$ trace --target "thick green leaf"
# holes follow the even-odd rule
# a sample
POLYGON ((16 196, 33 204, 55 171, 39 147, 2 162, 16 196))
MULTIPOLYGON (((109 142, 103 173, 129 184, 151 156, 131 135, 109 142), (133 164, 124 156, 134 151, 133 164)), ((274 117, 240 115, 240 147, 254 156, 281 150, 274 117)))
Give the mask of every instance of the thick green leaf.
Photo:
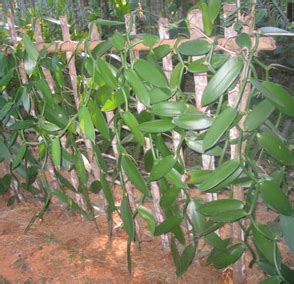
POLYGON ((238 35, 236 39, 236 43, 237 43, 239 47, 243 48, 247 47, 246 48, 250 49, 252 47, 252 43, 251 38, 248 33, 242 33, 238 35))
POLYGON ((38 52, 36 49, 35 45, 33 43, 30 38, 27 34, 23 34, 23 38, 22 39, 27 53, 30 58, 35 62, 38 60, 39 53, 38 52))
POLYGON ((142 146, 144 146, 144 141, 145 143, 144 136, 139 128, 139 124, 136 118, 131 112, 127 111, 125 112, 124 112, 122 116, 125 123, 130 129, 134 136, 137 142, 142 146))
POLYGON ((7 174, 2 177, 1 176, 0 183, 0 195, 6 193, 9 189, 11 182, 11 175, 9 174, 7 174))
POLYGON ((170 131, 174 129, 175 127, 175 126, 171 121, 166 119, 161 119, 163 120, 155 120, 142 123, 139 126, 140 130, 144 132, 151 133, 158 133, 170 131))
POLYGON ((186 107, 186 103, 185 102, 181 102, 167 101, 168 102, 163 102, 156 104, 152 105, 151 111, 156 115, 166 117, 172 117, 180 115, 183 113, 186 107))
POLYGON ((192 263, 196 252, 196 248, 194 245, 190 244, 184 250, 181 256, 180 257, 180 265, 176 271, 177 276, 181 276, 184 272, 186 272, 189 267, 192 263))
POLYGON ((288 247, 291 252, 294 252, 294 237, 293 239, 294 233, 294 217, 290 216, 288 216, 280 215, 280 224, 283 234, 285 240, 288 247))
POLYGON ((265 97, 271 101, 271 103, 275 105, 277 109, 289 116, 294 117, 294 98, 280 85, 275 83, 264 81, 260 81, 253 79, 252 78, 251 82, 265 97))
POLYGON ((288 198, 282 191, 278 185, 273 181, 265 181, 260 184, 260 185, 259 189, 262 195, 262 197, 266 204, 270 206, 272 208, 276 210, 280 213, 284 215, 289 216, 293 213, 293 210, 290 202, 288 198))
POLYGON ((159 37, 155 35, 151 34, 147 34, 143 36, 143 43, 145 46, 152 47, 159 41, 159 37))
POLYGON ((88 177, 83 160, 82 155, 81 153, 77 151, 75 155, 75 167, 81 184, 86 185, 88 181, 88 177))
POLYGON ((80 127, 82 131, 88 139, 90 139, 94 144, 95 140, 95 132, 93 124, 90 113, 87 107, 82 107, 79 111, 79 117, 80 127))
POLYGON ((172 92, 174 92, 181 88, 180 87, 182 79, 184 68, 182 63, 180 61, 175 67, 172 72, 170 79, 170 88, 172 92))
POLYGON ((69 189, 73 192, 76 192, 76 190, 74 186, 60 173, 57 171, 55 171, 55 174, 60 184, 65 187, 69 189))
POLYGON ((204 30, 204 31, 208 36, 211 35, 213 28, 213 22, 211 18, 210 19, 210 14, 208 5, 203 1, 202 1, 198 4, 200 11, 201 9, 202 15, 202 19, 204 30))
POLYGON ((127 81, 128 81, 138 98, 145 106, 149 106, 150 104, 150 94, 149 92, 142 81, 139 77, 134 70, 130 69, 126 69, 125 72, 125 77, 127 81))
POLYGON ((121 33, 117 31, 115 31, 113 35, 109 39, 109 41, 113 47, 120 51, 124 49, 125 47, 125 39, 122 33, 121 33))
POLYGON ((128 178, 133 185, 144 194, 148 196, 149 195, 149 191, 145 182, 144 179, 136 166, 133 162, 129 157, 124 155, 121 160, 122 167, 128 178))
POLYGON ((160 60, 171 52, 171 47, 169 45, 165 44, 157 46, 153 49, 153 53, 156 59, 156 60, 160 60))
POLYGON ((117 87, 118 83, 116 79, 111 70, 112 69, 110 65, 110 64, 105 61, 101 59, 97 59, 97 65, 103 80, 106 84, 108 86, 113 89, 114 89, 117 87))
POLYGON ((92 121, 96 129, 100 132, 103 137, 109 141, 111 140, 109 128, 104 116, 100 109, 95 103, 94 101, 90 100, 88 104, 88 108, 90 112, 92 120, 92 121))
POLYGON ((138 211, 138 215, 142 218, 148 222, 148 226, 147 227, 150 233, 154 234, 155 229, 156 225, 156 220, 154 216, 151 211, 148 208, 141 206, 136 210, 138 211))
POLYGON ((67 114, 63 108, 57 105, 53 105, 55 106, 46 106, 44 113, 44 117, 50 122, 60 127, 61 128, 65 128, 67 125, 69 119, 67 114))
POLYGON ((104 173, 102 171, 100 174, 100 180, 103 192, 107 201, 110 211, 113 212, 116 210, 114 199, 114 197, 112 193, 111 188, 109 185, 108 181, 107 181, 104 173))
POLYGON ((11 128, 9 129, 13 131, 17 131, 19 130, 31 128, 35 126, 35 121, 32 119, 28 119, 26 120, 18 121, 13 124, 8 128, 11 128))
POLYGON ((46 103, 46 104, 51 106, 52 108, 54 104, 54 102, 53 97, 50 89, 47 83, 44 79, 42 79, 35 82, 36 87, 41 94, 42 100, 43 98, 46 103))
POLYGON ((20 145, 18 152, 15 158, 12 163, 12 167, 13 169, 19 166, 22 161, 24 158, 27 148, 26 144, 21 144, 23 145, 20 145))
POLYGON ((174 168, 172 168, 165 176, 165 177, 167 180, 168 181, 174 185, 179 188, 188 188, 188 186, 182 179, 182 175, 174 168))
POLYGON ((209 82, 207 86, 204 91, 202 99, 202 105, 207 105, 213 102, 223 95, 237 78, 239 75, 242 69, 243 65, 243 60, 239 57, 232 57, 217 71, 209 82))
POLYGON ((154 88, 150 91, 150 103, 153 104, 159 103, 168 100, 172 95, 172 94, 168 89, 164 89, 154 88))
POLYGON ((221 0, 209 0, 208 5, 208 11, 210 18, 212 25, 219 14, 221 7, 221 0))
POLYGON ((58 138, 59 137, 55 137, 52 142, 51 150, 52 152, 52 160, 55 167, 60 168, 61 162, 61 147, 60 142, 58 138))
POLYGON ((123 198, 120 209, 121 218, 123 222, 124 229, 128 235, 129 240, 134 240, 135 236, 135 229, 132 211, 131 210, 128 199, 126 195, 124 195, 123 198))
POLYGON ((0 140, 0 159, 10 160, 11 156, 11 155, 7 146, 4 142, 0 140))
POLYGON ((224 199, 220 200, 216 200, 208 202, 209 203, 201 204, 198 208, 198 212, 204 215, 209 216, 214 216, 220 214, 222 214, 229 211, 235 210, 239 210, 243 209, 244 205, 242 201, 241 200, 233 199, 224 199))
POLYGON ((282 140, 281 138, 274 134, 269 132, 262 132, 264 133, 259 133, 257 134, 257 138, 259 143, 266 151, 268 153, 274 158, 283 164, 289 166, 293 164, 294 160, 293 154, 282 140))
POLYGON ((196 169, 198 170, 189 170, 185 175, 187 178, 187 180, 186 180, 188 184, 199 184, 205 181, 210 175, 212 171, 210 170, 202 170, 196 169))
POLYGON ((174 216, 169 217, 157 226, 156 227, 154 232, 154 236, 158 236, 166 233, 169 232, 175 227, 181 224, 183 217, 178 215, 174 216))
POLYGON ((242 255, 246 249, 246 245, 243 243, 237 243, 239 244, 235 244, 230 247, 223 250, 214 250, 210 255, 208 258, 208 262, 212 263, 216 268, 221 269, 226 267, 232 264, 238 260, 242 255))
POLYGON ((220 146, 216 146, 212 148, 207 151, 204 151, 203 148, 203 140, 198 140, 186 138, 186 143, 189 148, 199 153, 212 156, 221 156, 223 151, 223 150, 220 146))
POLYGON ((170 155, 165 157, 160 160, 156 160, 154 163, 150 173, 149 180, 154 181, 152 180, 157 180, 164 176, 169 172, 171 171, 171 170, 174 166, 176 162, 176 160, 173 155, 170 155))
POLYGON ((199 189, 202 191, 205 191, 213 188, 219 184, 235 172, 239 167, 239 162, 236 160, 229 160, 220 165, 216 170, 211 173, 210 177, 211 178, 206 180, 199 185, 199 189))
POLYGON ((160 201, 160 206, 163 208, 170 208, 170 207, 177 199, 181 190, 180 188, 174 188, 172 187, 161 196, 160 201))
POLYGON ((224 110, 221 114, 214 119, 214 121, 204 137, 203 142, 203 147, 204 151, 214 146, 231 125, 237 116, 238 112, 235 108, 228 107, 228 108, 224 110))
POLYGON ((228 58, 229 57, 223 54, 214 54, 211 59, 211 66, 210 68, 206 57, 200 58, 188 64, 188 68, 189 72, 196 73, 202 73, 211 71, 211 67, 214 69, 218 69, 219 68, 225 63, 228 58))
POLYGON ((220 213, 222 214, 217 214, 217 212, 214 216, 213 214, 211 219, 213 222, 220 223, 229 223, 234 222, 246 216, 247 214, 247 212, 241 209, 236 209, 234 210, 230 210, 220 213))
POLYGON ((211 118, 203 114, 199 114, 183 114, 173 119, 173 123, 177 126, 184 129, 191 130, 200 130, 208 128, 211 124, 212 122, 211 118))
POLYGON ((252 111, 249 112, 244 122, 244 129, 247 131, 252 131, 259 127, 267 118, 271 115, 275 108, 274 106, 269 100, 265 99, 254 107, 252 111))
POLYGON ((156 66, 149 62, 143 59, 140 59, 135 62, 134 67, 135 70, 139 75, 142 79, 149 83, 150 83, 155 86, 161 88, 169 88, 168 83, 166 78, 164 74, 161 72, 159 70, 156 66))
POLYGON ((178 50, 182 55, 193 56, 197 56, 201 55, 206 54, 210 51, 211 47, 211 45, 208 41, 201 39, 196 39, 194 40, 190 40, 186 41, 179 46, 178 50))
POLYGON ((202 234, 206 229, 206 223, 205 218, 203 214, 199 213, 198 209, 200 205, 201 205, 203 201, 199 198, 194 198, 194 199, 190 201, 187 211, 191 219, 193 230, 196 234, 202 234))

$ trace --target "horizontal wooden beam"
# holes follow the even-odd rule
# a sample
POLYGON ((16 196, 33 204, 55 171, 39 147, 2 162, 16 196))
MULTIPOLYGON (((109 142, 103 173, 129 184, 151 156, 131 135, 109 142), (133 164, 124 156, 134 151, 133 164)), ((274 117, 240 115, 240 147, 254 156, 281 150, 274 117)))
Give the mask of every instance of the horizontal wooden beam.
MULTIPOLYGON (((37 50, 47 49, 47 53, 64 52, 81 52, 85 50, 85 41, 76 42, 78 41, 57 41, 59 42, 47 43, 40 43, 36 45, 37 50)), ((227 39, 223 38, 219 38, 217 41, 216 49, 222 49, 224 48, 232 52, 236 52, 241 50, 237 44, 234 38, 227 39)), ((257 50, 260 51, 262 50, 267 51, 276 50, 276 44, 274 39, 270 37, 260 37, 258 46, 257 50)), ((155 47, 162 45, 168 45, 173 48, 176 44, 178 45, 190 39, 175 40, 177 39, 164 39, 166 40, 160 40, 157 44, 156 42, 155 47)), ((142 51, 148 51, 151 47, 146 46, 142 43, 137 43, 139 44, 134 45, 133 50, 142 51)), ((91 51, 99 44, 103 41, 90 41, 87 45, 91 51)), ((252 38, 253 45, 255 42, 255 38, 252 38)))

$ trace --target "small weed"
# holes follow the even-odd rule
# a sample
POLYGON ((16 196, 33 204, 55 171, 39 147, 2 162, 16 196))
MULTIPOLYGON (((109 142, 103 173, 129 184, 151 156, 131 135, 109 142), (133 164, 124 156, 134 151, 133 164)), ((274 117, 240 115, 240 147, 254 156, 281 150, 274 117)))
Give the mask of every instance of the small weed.
POLYGON ((44 236, 43 238, 46 243, 50 243, 55 244, 60 242, 55 236, 53 233, 51 233, 44 235, 44 236))
POLYGON ((28 269, 28 265, 24 259, 19 259, 13 264, 13 268, 20 270, 22 273, 26 272, 28 269))

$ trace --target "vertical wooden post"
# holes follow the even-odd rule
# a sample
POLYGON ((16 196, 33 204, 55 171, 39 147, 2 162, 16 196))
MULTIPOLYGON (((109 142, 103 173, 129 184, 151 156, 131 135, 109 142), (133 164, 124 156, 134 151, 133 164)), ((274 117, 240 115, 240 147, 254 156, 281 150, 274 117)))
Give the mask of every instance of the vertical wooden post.
MULTIPOLYGON (((233 279, 234 283, 243 283, 245 279, 245 274, 246 270, 245 263, 245 254, 233 265, 233 279)), ((235 87, 234 89, 228 92, 228 101, 229 105, 233 107, 235 106, 240 94, 240 85, 244 79, 245 74, 241 74, 240 81, 235 87)), ((244 240, 244 233, 243 231, 237 222, 233 222, 231 230, 232 230, 232 236, 234 240, 244 240)), ((242 114, 245 110, 247 105, 248 99, 250 92, 250 82, 246 87, 240 102, 239 111, 242 114)), ((233 186, 233 197, 237 199, 244 200, 244 192, 242 186, 233 186)), ((224 20, 236 9, 236 4, 224 4, 223 8, 224 20)), ((237 33, 232 26, 225 28, 225 38, 228 39, 237 36, 237 33)), ((238 159, 238 146, 235 144, 230 145, 231 155, 231 159, 238 159)), ((240 134, 237 127, 233 127, 230 131, 230 139, 233 140, 238 139, 240 134)), ((242 144, 241 154, 243 158, 245 154, 244 144, 242 144)), ((243 117, 239 125, 242 130, 243 124, 244 119, 243 117)))
MULTIPOLYGON (((206 112, 206 108, 203 107, 201 103, 203 93, 208 83, 208 78, 207 73, 201 73, 194 75, 195 91, 195 95, 196 107, 199 111, 206 112)), ((198 28, 203 29, 202 15, 200 10, 194 9, 188 14, 188 18, 190 34, 191 39, 196 39, 201 37, 201 34, 194 27, 198 28)), ((203 154, 202 157, 202 164, 204 169, 208 169, 213 170, 215 169, 215 161, 214 156, 211 156, 203 154)), ((218 195, 215 193, 207 193, 206 196, 209 201, 216 200, 218 195)), ((202 57, 201 56, 193 56, 191 59, 196 60, 202 57)))
MULTIPOLYGON (((160 190, 157 183, 158 182, 152 182, 150 183, 151 191, 153 202, 154 210, 157 222, 161 223, 162 222, 164 221, 164 218, 162 210, 160 206, 160 190)), ((135 36, 136 32, 135 18, 131 19, 131 15, 127 14, 126 16, 125 14, 125 20, 126 30, 127 30, 131 29, 130 34, 135 36), (130 27, 131 22, 132 22, 132 26, 130 27)), ((165 235, 161 235, 161 239, 162 247, 164 251, 168 251, 169 249, 169 242, 168 237, 165 233, 165 235)), ((145 143, 144 152, 146 152, 149 148, 150 150, 151 144, 149 143, 152 143, 149 138, 145 138, 145 143)), ((145 108, 144 104, 138 101, 137 104, 137 112, 139 113, 146 109, 145 108)), ((139 51, 134 51, 134 55, 135 59, 139 59, 139 51)))

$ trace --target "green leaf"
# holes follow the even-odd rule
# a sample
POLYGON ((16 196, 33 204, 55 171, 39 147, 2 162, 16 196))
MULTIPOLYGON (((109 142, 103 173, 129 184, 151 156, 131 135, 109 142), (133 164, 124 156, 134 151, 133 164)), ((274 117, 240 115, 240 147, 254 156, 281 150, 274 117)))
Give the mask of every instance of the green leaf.
POLYGON ((26 120, 18 121, 13 124, 9 127, 10 130, 15 131, 31 128, 35 126, 35 121, 32 119, 28 119, 26 120))
POLYGON ((196 252, 196 248, 194 245, 190 244, 184 250, 181 256, 180 257, 180 265, 177 269, 176 272, 177 276, 180 276, 184 274, 192 263, 196 252))
POLYGON ((154 216, 151 211, 148 208, 141 206, 136 210, 138 211, 138 215, 142 218, 148 222, 147 228, 150 233, 154 234, 155 229, 156 225, 156 221, 154 216))
POLYGON ((105 177, 105 175, 102 171, 100 174, 100 180, 103 192, 107 201, 110 211, 113 212, 116 210, 114 199, 114 197, 112 193, 111 189, 108 182, 105 177))
POLYGON ((169 232, 175 227, 181 224, 183 217, 178 215, 174 216, 169 217, 157 226, 156 227, 154 232, 154 236, 158 236, 166 233, 169 232))
POLYGON ((15 158, 12 163, 12 169, 14 169, 19 166, 22 161, 23 160, 27 149, 26 144, 21 144, 23 145, 20 145, 18 152, 15 158))
POLYGON ((103 60, 98 58, 97 61, 97 66, 99 70, 101 76, 106 85, 113 89, 114 89, 117 87, 118 83, 116 79, 111 70, 111 68, 110 64, 103 60))
POLYGON ((223 151, 223 150, 220 146, 216 146, 212 148, 207 151, 204 151, 203 146, 203 140, 196 140, 192 138, 193 139, 186 138, 186 140, 185 140, 188 147, 194 151, 195 151, 202 154, 213 156, 221 156, 223 151))
POLYGON ((227 55, 221 54, 214 54, 211 59, 211 66, 210 68, 206 57, 200 58, 188 64, 188 68, 189 72, 196 73, 203 73, 211 71, 211 67, 214 69, 218 69, 220 67, 227 61, 228 57, 227 55))
POLYGON ((101 134, 105 139, 109 141, 111 140, 109 127, 107 123, 103 114, 98 106, 99 105, 96 105, 94 101, 90 100, 88 104, 88 108, 90 112, 92 121, 95 127, 101 134))
POLYGON ((160 206, 163 208, 170 208, 172 204, 176 201, 177 197, 178 197, 181 190, 180 188, 174 188, 172 187, 163 194, 160 199, 160 206))
POLYGON ((207 86, 204 91, 202 99, 202 106, 210 104, 216 100, 225 93, 232 84, 238 77, 243 67, 243 60, 239 57, 232 57, 217 71, 209 82, 207 86))
POLYGON ((180 87, 182 79, 184 68, 182 63, 180 61, 175 67, 172 72, 170 79, 170 88, 173 93, 177 91, 180 87))
POLYGON ((11 156, 11 155, 8 148, 4 142, 0 140, 0 159, 10 160, 11 156))
POLYGON ((291 252, 294 252, 294 237, 293 239, 294 233, 294 217, 290 216, 288 216, 280 215, 280 224, 283 234, 285 241, 288 247, 291 252))
POLYGON ((252 47, 252 43, 251 38, 248 33, 242 33, 238 35, 236 39, 236 43, 237 43, 239 47, 243 48, 247 47, 246 48, 250 49, 252 47))
POLYGON ((272 208, 276 210, 280 213, 284 215, 289 216, 293 213, 293 210, 290 202, 288 198, 282 191, 276 183, 277 182, 271 181, 265 181, 260 184, 260 185, 259 189, 262 195, 262 197, 266 204, 270 206, 272 208))
POLYGON ((199 184, 205 181, 210 175, 212 171, 210 170, 202 170, 196 169, 198 170, 188 170, 186 174, 185 172, 185 175, 187 178, 186 182, 189 184, 199 184))
POLYGON ((137 72, 142 79, 149 83, 150 83, 155 86, 161 88, 169 88, 168 83, 166 78, 164 74, 153 64, 143 59, 139 59, 135 62, 134 67, 135 71, 137 72))
POLYGON ((219 184, 235 172, 239 167, 239 162, 236 160, 229 160, 220 165, 216 170, 211 173, 210 177, 211 178, 204 181, 204 182, 199 185, 199 190, 204 191, 211 189, 219 184))
POLYGON ((184 42, 179 46, 178 50, 182 55, 191 56, 197 56, 201 55, 206 54, 210 51, 211 47, 211 45, 208 41, 201 39, 196 39, 194 40, 189 40, 184 42))
POLYGON ((2 121, 10 111, 11 109, 14 105, 14 103, 12 102, 7 102, 1 109, 0 117, 0 121, 2 121))
POLYGON ((61 107, 57 105, 53 105, 55 106, 46 106, 44 113, 44 117, 50 122, 60 127, 60 128, 64 128, 66 127, 69 120, 68 115, 65 110, 61 107))
POLYGON ((200 130, 205 129, 211 126, 211 118, 203 114, 199 114, 201 113, 197 114, 183 114, 173 119, 173 123, 177 126, 184 129, 191 130, 200 130))
POLYGON ((196 234, 202 234, 206 229, 206 223, 204 215, 199 212, 198 210, 199 206, 203 203, 202 199, 198 198, 193 198, 195 199, 191 200, 188 206, 187 212, 188 212, 191 219, 193 230, 196 234))
POLYGON ((238 112, 235 108, 228 107, 228 108, 223 111, 220 115, 215 118, 213 123, 205 135, 203 141, 203 147, 204 151, 211 148, 212 147, 217 143, 222 136, 229 128, 237 116, 238 112))
POLYGON ((75 166, 77 173, 78 176, 80 181, 83 185, 86 185, 88 180, 88 177, 83 160, 81 153, 77 151, 75 155, 75 166))
POLYGON ((274 105, 268 100, 266 99, 261 102, 255 106, 253 110, 249 112, 244 122, 244 129, 247 131, 252 131, 259 127, 262 123, 266 121, 266 120, 272 113, 275 109, 274 105))
POLYGON ((211 219, 213 222, 220 223, 231 223, 236 221, 246 216, 247 214, 247 212, 241 209, 236 209, 234 210, 230 210, 220 213, 222 214, 217 214, 217 212, 214 216, 213 214, 211 219))
POLYGON ((150 94, 149 92, 142 81, 139 77, 134 70, 130 69, 126 69, 125 72, 125 77, 127 81, 128 81, 135 93, 139 99, 145 106, 149 106, 150 104, 150 94))
POLYGON ((146 171, 149 172, 150 172, 153 166, 154 161, 153 152, 152 154, 152 149, 150 149, 146 151, 144 155, 144 166, 146 171))
POLYGON ((154 88, 150 91, 150 103, 153 104, 160 103, 160 102, 168 100, 172 95, 172 94, 168 89, 164 89, 154 88))
POLYGON ((149 178, 149 180, 154 181, 152 180, 157 180, 164 176, 169 172, 171 171, 171 170, 174 166, 176 162, 176 160, 173 155, 169 155, 160 160, 156 160, 153 165, 149 178))
POLYGON ((154 46, 159 40, 159 37, 155 35, 149 34, 147 34, 143 36, 143 44, 146 46, 150 47, 150 48, 154 46))
POLYGON ((144 141, 144 136, 141 131, 139 127, 139 124, 136 118, 131 112, 127 111, 122 114, 123 119, 125 123, 130 129, 134 136, 137 142, 142 146, 144 146, 145 140, 144 141))
POLYGON ((79 116, 80 127, 85 136, 89 139, 94 143, 95 141, 95 132, 93 124, 90 113, 87 107, 82 107, 79 111, 78 117, 79 116))
POLYGON ((186 107, 186 103, 185 102, 181 102, 167 101, 168 102, 163 102, 156 104, 152 105, 151 112, 156 115, 166 117, 172 117, 180 115, 183 113, 186 107))
POLYGON ((23 40, 22 38, 25 48, 25 49, 29 57, 35 62, 37 62, 39 54, 30 38, 27 34, 23 34, 23 40))
POLYGON ((232 264, 238 260, 242 255, 246 249, 246 245, 243 243, 237 243, 239 244, 235 244, 230 247, 223 250, 216 250, 216 249, 210 254, 208 258, 208 262, 213 264, 216 268, 221 269, 226 267, 232 264))
POLYGON ((54 102, 53 97, 50 89, 47 83, 44 79, 42 79, 35 82, 36 87, 41 94, 42 98, 45 100, 46 104, 51 106, 52 108, 54 104, 54 102))
POLYGON ((281 138, 274 134, 269 132, 262 132, 264 133, 259 133, 257 134, 257 138, 259 143, 265 150, 268 153, 274 158, 283 164, 287 166, 289 166, 293 164, 294 160, 292 152, 291 152, 282 140, 281 138))
POLYGON ((208 5, 208 11, 211 22, 213 24, 220 12, 221 6, 221 0, 209 0, 208 5))
POLYGON ((182 175, 174 168, 172 168, 165 176, 165 177, 168 181, 174 185, 179 188, 188 188, 188 186, 182 179, 182 175))
POLYGON ((255 88, 256 87, 268 100, 270 100, 273 105, 275 105, 278 110, 287 115, 291 117, 294 117, 294 98, 280 85, 275 83, 264 81, 258 81, 252 78, 251 82, 255 88))
POLYGON ((171 121, 166 119, 161 119, 163 120, 155 120, 142 123, 139 126, 140 130, 144 132, 151 133, 158 133, 170 131, 174 129, 175 127, 175 126, 171 121))
POLYGON ((9 174, 7 174, 3 176, 0 180, 0 195, 6 193, 9 189, 11 182, 11 175, 9 174))
POLYGON ((61 147, 60 142, 58 138, 59 137, 55 137, 52 142, 52 160, 55 167, 60 168, 61 162, 61 147))
POLYGON ((210 19, 210 14, 208 5, 203 1, 202 1, 198 4, 200 9, 202 13, 202 19, 203 23, 204 31, 208 36, 211 35, 213 28, 213 22, 211 18, 210 19))
POLYGON ((69 189, 73 192, 76 192, 76 190, 74 186, 60 173, 57 171, 55 171, 55 174, 57 178, 61 185, 69 189))
POLYGON ((135 236, 135 232, 133 216, 129 203, 127 196, 127 195, 124 194, 120 209, 121 218, 123 222, 124 229, 128 235, 129 240, 134 240, 135 236))
POLYGON ((121 160, 121 164, 123 169, 131 183, 140 191, 144 194, 148 196, 149 195, 149 191, 145 182, 144 179, 136 166, 133 162, 129 157, 124 155, 121 160))
POLYGON ((120 50, 118 51, 124 50, 125 46, 125 39, 121 32, 115 31, 113 35, 113 36, 110 37, 109 40, 112 46, 118 50, 120 50))
POLYGON ((220 200, 216 200, 203 204, 198 207, 198 212, 204 215, 209 216, 216 216, 214 215, 222 214, 229 211, 243 209, 244 205, 242 201, 241 200, 233 199, 224 199, 220 200))
POLYGON ((160 60, 171 52, 171 47, 169 45, 165 44, 158 46, 153 49, 153 53, 156 59, 156 60, 160 60))
POLYGON ((125 22, 110 20, 108 20, 100 18, 95 21, 98 25, 111 26, 120 26, 118 25, 124 26, 125 24, 125 22))

